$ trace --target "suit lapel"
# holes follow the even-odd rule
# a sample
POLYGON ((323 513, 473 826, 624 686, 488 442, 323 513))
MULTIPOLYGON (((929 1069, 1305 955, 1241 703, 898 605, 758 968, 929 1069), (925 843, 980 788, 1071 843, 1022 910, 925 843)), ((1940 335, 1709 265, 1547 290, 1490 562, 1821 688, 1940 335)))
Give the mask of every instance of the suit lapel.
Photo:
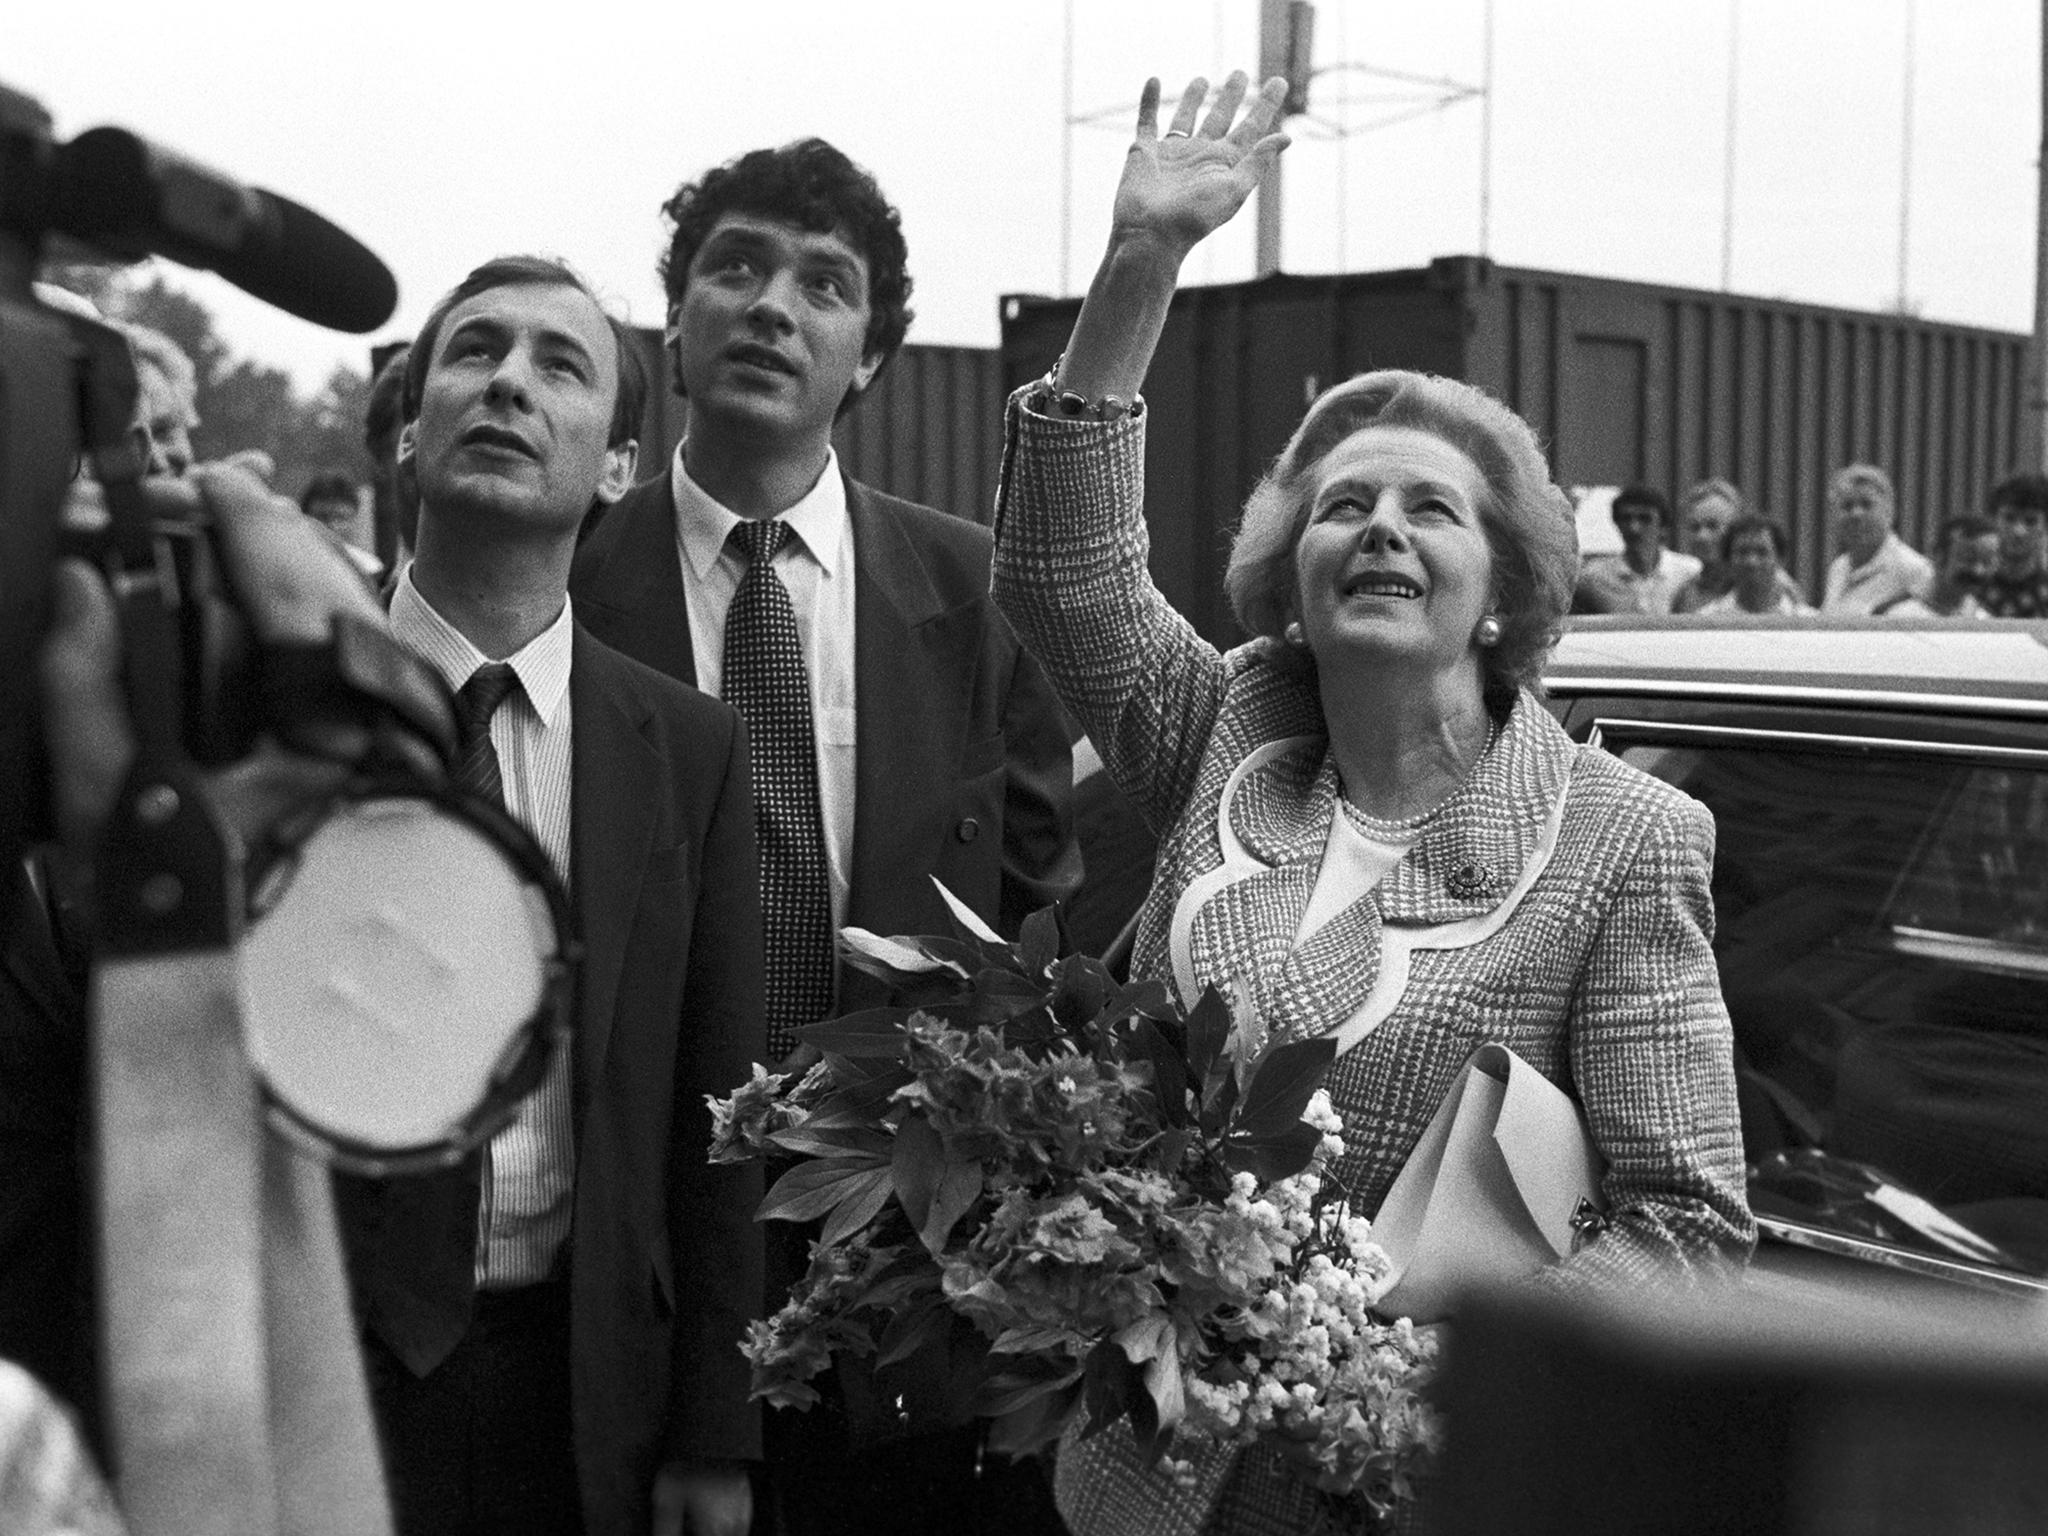
POLYGON ((636 487, 611 510, 597 537, 602 540, 614 523, 618 529, 603 561, 577 589, 576 603, 607 610, 611 621, 600 627, 615 648, 695 687, 697 677, 676 535, 677 516, 671 480, 666 470, 658 477, 636 487))
POLYGON ((1293 940, 1314 889, 1334 807, 1336 775, 1322 738, 1307 739, 1243 776, 1219 808, 1219 842, 1240 847, 1244 875, 1217 888, 1191 916, 1190 955, 1197 978, 1222 984, 1236 979, 1252 987, 1259 1015, 1269 1028, 1302 1029, 1302 1011, 1313 1006, 1298 981, 1288 987, 1293 940))
POLYGON ((650 849, 655 808, 667 789, 658 757, 641 732, 646 710, 628 687, 611 659, 578 624, 575 632, 571 685, 574 749, 572 769, 572 911, 583 958, 577 1011, 577 1122, 605 1063, 629 934, 650 849))
POLYGON ((885 889, 903 878, 901 870, 878 867, 877 851, 906 845, 920 813, 951 790, 946 776, 956 759, 933 745, 946 731, 959 732, 964 722, 940 718, 949 694, 931 674, 932 650, 924 630, 946 607, 913 543, 867 488, 847 479, 847 503, 853 533, 856 576, 855 665, 856 709, 855 818, 847 920, 866 927, 885 889))
POLYGON ((1425 834, 1381 884, 1381 904, 1388 924, 1433 926, 1482 916, 1496 908, 1517 882, 1541 839, 1552 810, 1569 779, 1575 748, 1544 707, 1526 694, 1519 697, 1495 747, 1430 824, 1425 834))

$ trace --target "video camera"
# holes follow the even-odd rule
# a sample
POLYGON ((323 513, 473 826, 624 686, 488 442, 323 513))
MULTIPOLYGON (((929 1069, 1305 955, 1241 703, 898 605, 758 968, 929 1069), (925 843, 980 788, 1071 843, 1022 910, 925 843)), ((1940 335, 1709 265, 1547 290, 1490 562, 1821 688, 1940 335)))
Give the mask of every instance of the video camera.
MULTIPOLYGON (((50 568, 66 545, 98 564, 155 560, 161 535, 135 494, 144 464, 131 430, 137 381, 127 343, 115 328, 50 308, 37 299, 30 284, 40 260, 69 249, 132 261, 154 253, 218 273, 251 294, 314 323, 358 333, 388 321, 396 305, 396 283, 383 262, 341 230, 290 200, 250 188, 120 128, 96 128, 63 143, 53 138, 51 116, 34 99, 0 85, 0 858, 50 834, 33 660, 46 627, 50 568), (106 529, 64 531, 61 512, 82 456, 106 492, 112 521, 106 529)), ((224 684, 218 669, 236 663, 209 583, 181 592, 182 627, 188 634, 185 698, 188 747, 201 762, 227 761, 247 744, 255 720, 235 710, 245 691, 224 684)), ((174 542, 186 576, 203 574, 202 550, 190 540, 174 542)))
POLYGON ((39 302, 31 283, 38 261, 71 245, 128 260, 155 253, 216 272, 253 295, 317 324, 360 333, 384 324, 397 304, 393 275, 366 247, 293 201, 246 187, 122 129, 96 128, 60 144, 38 102, 0 86, 0 858, 13 859, 54 832, 36 662, 48 630, 53 563, 74 554, 100 570, 119 610, 126 698, 139 753, 98 846, 94 945, 100 958, 234 954, 242 1035, 274 1126, 330 1162, 372 1174, 450 1164, 506 1123, 566 1034, 573 963, 563 889, 539 844, 495 802, 458 787, 444 770, 456 743, 451 697, 439 677, 371 618, 334 617, 326 643, 257 641, 242 613, 204 515, 145 483, 146 442, 135 426, 136 366, 119 329, 39 302), (230 835, 210 806, 208 772, 280 749, 333 762, 335 741, 351 741, 344 789, 255 830, 230 835), (75 496, 84 468, 105 500, 75 496))

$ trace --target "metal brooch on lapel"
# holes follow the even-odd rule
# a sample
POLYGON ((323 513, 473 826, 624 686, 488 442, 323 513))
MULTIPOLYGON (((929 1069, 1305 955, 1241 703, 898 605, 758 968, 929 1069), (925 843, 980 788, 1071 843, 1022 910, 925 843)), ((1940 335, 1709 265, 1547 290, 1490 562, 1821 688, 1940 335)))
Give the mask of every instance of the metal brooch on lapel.
POLYGON ((1445 878, 1446 889, 1454 897, 1460 899, 1473 899, 1493 893, 1497 889, 1498 877, 1491 865, 1478 861, 1466 861, 1450 871, 1445 878))

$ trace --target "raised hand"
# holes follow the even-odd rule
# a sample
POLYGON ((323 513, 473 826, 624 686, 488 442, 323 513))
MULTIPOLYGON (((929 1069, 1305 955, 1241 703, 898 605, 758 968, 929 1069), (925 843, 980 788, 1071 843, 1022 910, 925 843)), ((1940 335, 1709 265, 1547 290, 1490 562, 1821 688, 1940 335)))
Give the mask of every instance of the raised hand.
POLYGON ((1112 219, 1112 238, 1151 238, 1181 255, 1232 218, 1289 141, 1284 133, 1272 132, 1288 87, 1281 76, 1268 80, 1232 126, 1246 100, 1249 78, 1240 71, 1231 73, 1206 115, 1201 111, 1209 83, 1199 76, 1187 85, 1164 135, 1157 130, 1161 87, 1156 77, 1147 81, 1141 97, 1136 131, 1117 190, 1112 219))

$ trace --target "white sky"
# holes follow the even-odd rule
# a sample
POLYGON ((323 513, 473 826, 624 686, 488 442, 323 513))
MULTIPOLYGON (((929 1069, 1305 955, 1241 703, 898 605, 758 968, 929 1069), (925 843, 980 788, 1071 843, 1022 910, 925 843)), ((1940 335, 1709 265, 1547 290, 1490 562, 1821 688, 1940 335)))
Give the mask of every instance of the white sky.
MULTIPOLYGON (((872 168, 903 213, 917 288, 913 341, 994 345, 999 293, 1060 289, 1063 12, 1056 0, 764 0, 473 6, 350 0, 315 5, 18 1, 3 27, 0 81, 41 98, 63 137, 111 121, 319 210, 371 245, 398 273, 402 307, 384 337, 415 328, 433 298, 483 258, 524 249, 566 256, 637 323, 660 321, 658 206, 680 180, 745 149, 819 132, 872 168)), ((1736 291, 1854 307, 1890 307, 1897 299, 1907 0, 1496 0, 1490 255, 1503 262, 1710 288, 1720 284, 1729 26, 1740 15, 1733 275, 1736 291)), ((2031 326, 2036 152, 2040 137, 2040 10, 2031 0, 1916 0, 1908 302, 1927 317, 2023 330, 2031 326)), ((1337 143, 1300 134, 1287 157, 1285 266, 1300 272, 1397 268, 1479 248, 1482 109, 1476 101, 1337 143)), ((1148 72, 1168 82, 1255 64, 1257 0, 1075 0, 1074 109, 1132 105, 1148 72)), ((1479 84, 1484 70, 1484 0, 1318 0, 1315 56, 1479 84)), ((310 387, 338 360, 362 366, 367 343, 270 312, 213 279, 191 279, 237 352, 289 367, 310 387)), ((1101 243, 1130 114, 1074 133, 1071 284, 1084 286, 1101 243)), ((1231 281, 1250 276, 1250 212, 1190 259, 1187 281, 1231 281)), ((1311 108, 1361 124, 1388 106, 1333 107, 1334 98, 1389 90, 1387 82, 1331 74, 1313 87, 1311 108)))

